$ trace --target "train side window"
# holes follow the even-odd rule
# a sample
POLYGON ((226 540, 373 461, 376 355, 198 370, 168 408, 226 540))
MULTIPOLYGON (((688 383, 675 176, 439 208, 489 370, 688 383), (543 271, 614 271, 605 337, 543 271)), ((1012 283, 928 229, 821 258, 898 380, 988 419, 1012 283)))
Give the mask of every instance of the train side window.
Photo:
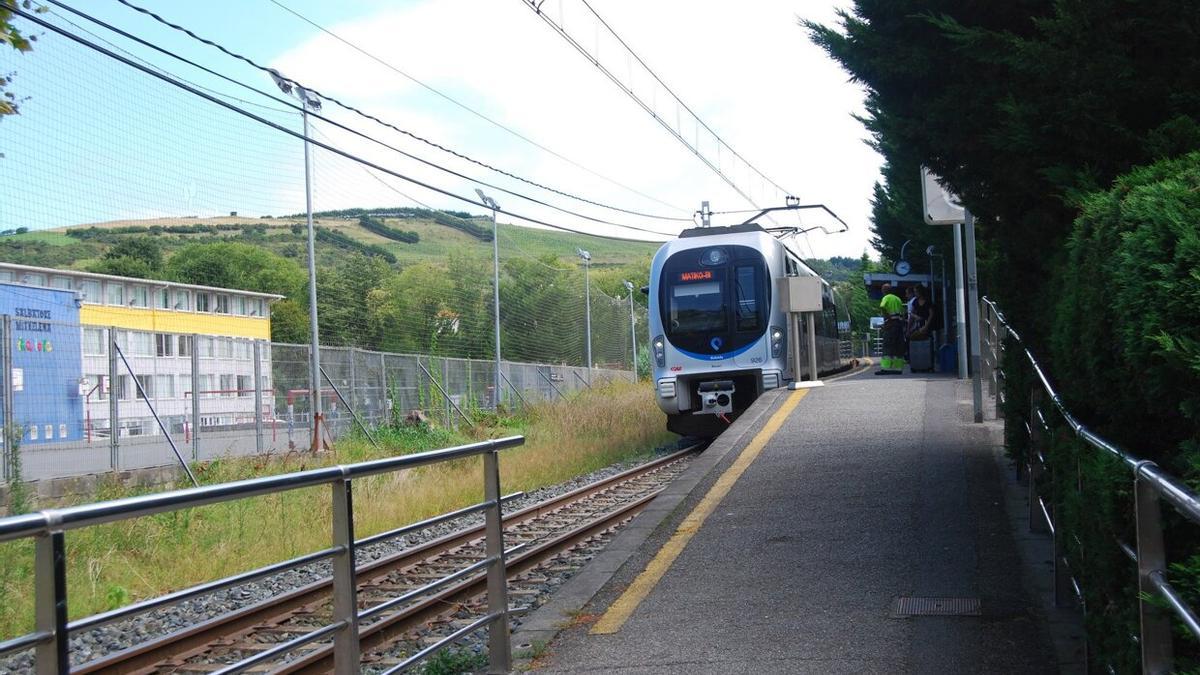
POLYGON ((785 257, 785 276, 792 277, 799 276, 799 269, 797 264, 791 257, 785 257))

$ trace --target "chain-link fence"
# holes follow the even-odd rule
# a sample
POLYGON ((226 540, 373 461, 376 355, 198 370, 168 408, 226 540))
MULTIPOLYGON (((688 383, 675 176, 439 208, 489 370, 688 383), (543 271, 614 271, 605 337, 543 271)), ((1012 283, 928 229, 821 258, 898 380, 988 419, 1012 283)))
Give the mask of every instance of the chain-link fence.
MULTIPOLYGON (((3 481, 32 480, 162 466, 226 456, 280 453, 310 448, 312 429, 309 346, 218 336, 130 330, 59 321, 25 311, 0 315, 3 348, 0 352, 0 421, 3 425, 3 481)), ((321 389, 326 421, 322 440, 335 441, 348 435, 359 422, 370 428, 401 423, 415 411, 432 423, 453 426, 472 423, 481 411, 494 410, 498 403, 510 408, 564 398, 597 382, 632 379, 631 371, 502 361, 500 396, 494 388, 495 361, 442 357, 331 347, 320 350, 324 376, 321 389)))

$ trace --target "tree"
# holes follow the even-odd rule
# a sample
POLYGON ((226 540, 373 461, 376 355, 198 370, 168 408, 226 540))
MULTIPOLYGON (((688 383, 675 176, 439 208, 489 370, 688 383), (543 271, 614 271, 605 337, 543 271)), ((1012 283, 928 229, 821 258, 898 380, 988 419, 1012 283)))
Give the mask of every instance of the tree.
POLYGON ((234 242, 188 244, 170 257, 165 267, 166 276, 171 280, 187 283, 284 295, 291 298, 307 298, 303 291, 307 282, 307 275, 297 264, 262 248, 234 242))
MULTIPOLYGON (((17 27, 11 23, 13 15, 11 10, 0 6, 0 44, 6 44, 17 51, 23 53, 31 51, 37 36, 24 36, 17 27)), ((20 101, 15 93, 8 89, 16 73, 0 73, 0 120, 4 116, 18 113, 20 101)), ((31 0, 24 0, 22 7, 26 10, 31 10, 41 13, 46 11, 45 7, 39 6, 35 8, 31 0)))
POLYGON ((123 239, 106 251, 99 262, 90 266, 89 270, 93 272, 138 278, 153 278, 161 276, 163 272, 163 256, 161 244, 154 238, 143 236, 136 236, 123 239))

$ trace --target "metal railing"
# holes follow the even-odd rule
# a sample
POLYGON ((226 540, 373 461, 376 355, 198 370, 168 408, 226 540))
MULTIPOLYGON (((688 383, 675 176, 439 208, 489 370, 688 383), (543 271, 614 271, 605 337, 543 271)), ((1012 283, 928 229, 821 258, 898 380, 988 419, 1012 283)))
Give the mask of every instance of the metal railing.
POLYGON ((237 673, 320 639, 333 637, 335 672, 346 675, 359 672, 360 657, 358 622, 391 608, 389 603, 359 611, 356 595, 355 548, 480 511, 485 512, 485 559, 419 589, 416 593, 432 592, 476 570, 487 568, 487 615, 407 659, 401 666, 408 667, 475 630, 487 626, 489 635, 489 672, 509 672, 511 661, 501 506, 510 497, 501 497, 498 451, 524 444, 524 436, 514 436, 422 453, 65 508, 53 509, 0 519, 0 543, 26 538, 34 538, 35 631, 0 643, 0 655, 33 648, 37 673, 69 673, 69 634, 289 569, 328 559, 332 562, 332 623, 223 668, 221 672, 237 673), (331 486, 332 514, 332 546, 294 559, 68 623, 65 531, 189 508, 321 485, 331 486), (474 506, 355 541, 351 480, 480 455, 484 461, 484 501, 474 506))
POLYGON ((1084 443, 1119 460, 1132 473, 1134 492, 1136 541, 1133 547, 1118 540, 1116 544, 1137 567, 1140 630, 1135 639, 1140 648, 1142 672, 1155 674, 1172 672, 1173 664, 1172 613, 1195 637, 1200 638, 1200 618, 1167 579, 1167 567, 1160 503, 1164 499, 1189 521, 1200 525, 1200 496, 1152 461, 1142 459, 1096 434, 1070 413, 1039 362, 993 301, 985 297, 981 299, 981 312, 985 325, 981 331, 985 368, 990 368, 989 391, 995 394, 998 413, 1003 403, 1004 389, 1005 339, 1010 338, 1020 348, 1036 379, 1031 392, 1030 419, 1024 426, 1030 442, 1025 469, 1028 482, 1028 520, 1031 531, 1049 533, 1053 542, 1054 603, 1061 606, 1069 601, 1068 589, 1082 602, 1082 589, 1078 580, 1072 576, 1066 549, 1067 533, 1053 502, 1042 496, 1040 485, 1044 476, 1053 469, 1047 463, 1049 448, 1045 438, 1052 428, 1043 404, 1047 398, 1051 408, 1084 443))

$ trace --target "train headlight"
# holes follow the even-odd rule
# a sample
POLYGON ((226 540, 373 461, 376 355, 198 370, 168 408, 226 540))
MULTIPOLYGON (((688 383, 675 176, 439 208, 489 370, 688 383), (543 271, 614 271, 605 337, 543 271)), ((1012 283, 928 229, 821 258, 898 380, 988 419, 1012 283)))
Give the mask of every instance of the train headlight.
POLYGON ((769 331, 771 348, 771 358, 781 358, 783 354, 785 339, 785 333, 783 329, 779 327, 772 326, 769 331))
POLYGON ((665 338, 661 335, 654 338, 652 342, 652 346, 656 365, 661 368, 665 366, 665 338))

